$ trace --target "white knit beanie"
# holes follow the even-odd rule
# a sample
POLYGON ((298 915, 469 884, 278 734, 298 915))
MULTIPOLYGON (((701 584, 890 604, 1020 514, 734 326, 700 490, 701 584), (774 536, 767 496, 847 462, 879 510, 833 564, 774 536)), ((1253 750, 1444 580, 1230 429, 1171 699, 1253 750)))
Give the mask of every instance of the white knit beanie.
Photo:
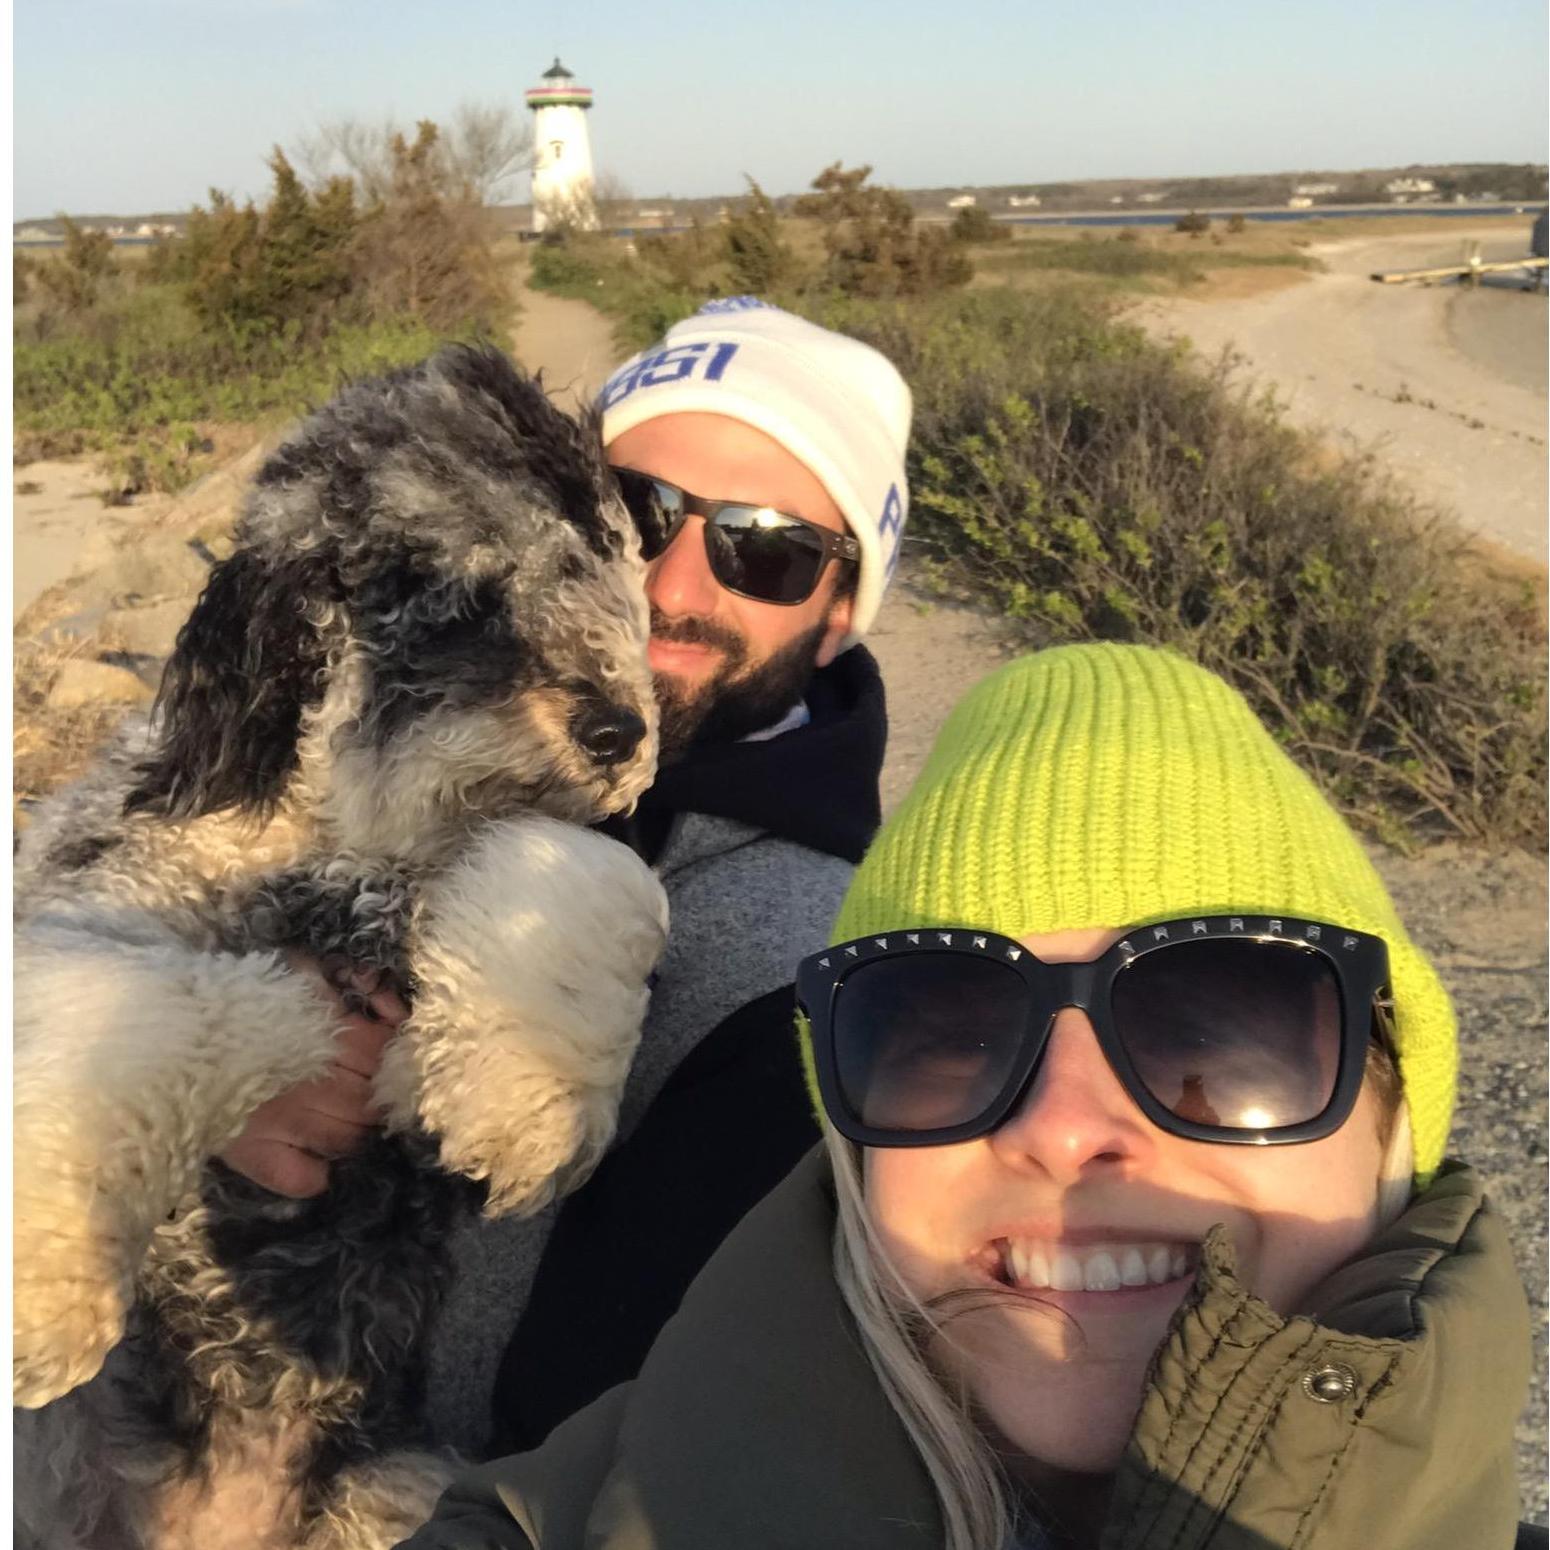
POLYGON ((612 374, 598 396, 605 445, 637 425, 663 415, 696 412, 720 414, 747 423, 780 443, 818 477, 844 516, 862 551, 848 647, 869 629, 895 565, 909 504, 904 461, 913 407, 910 391, 894 366, 876 350, 856 340, 822 328, 748 295, 710 302, 612 374))

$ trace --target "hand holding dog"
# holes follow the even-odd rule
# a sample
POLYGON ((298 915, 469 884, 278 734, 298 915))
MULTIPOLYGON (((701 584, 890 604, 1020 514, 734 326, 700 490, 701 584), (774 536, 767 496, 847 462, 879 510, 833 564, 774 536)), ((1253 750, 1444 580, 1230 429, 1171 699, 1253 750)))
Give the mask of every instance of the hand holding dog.
POLYGON ((330 988, 340 1019, 334 1059, 325 1075, 278 1095, 255 1110, 241 1136, 219 1155, 222 1162, 252 1182, 286 1198, 305 1199, 322 1194, 328 1186, 330 1161, 357 1152, 381 1122, 381 1110, 372 1097, 372 1085, 388 1042, 410 1011, 393 989, 380 986, 365 971, 347 970, 342 982, 355 991, 368 1010, 353 1013, 346 1005, 339 985, 310 954, 287 954, 293 972, 313 975, 330 988))

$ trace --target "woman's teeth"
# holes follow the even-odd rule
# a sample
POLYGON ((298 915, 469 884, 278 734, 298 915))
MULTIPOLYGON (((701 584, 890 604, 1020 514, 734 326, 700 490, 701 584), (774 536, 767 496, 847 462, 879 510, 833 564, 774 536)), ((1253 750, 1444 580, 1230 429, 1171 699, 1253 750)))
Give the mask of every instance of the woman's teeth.
POLYGON ((1184 1276, 1191 1269, 1191 1253, 1179 1244, 1158 1243, 1100 1244, 1080 1248, 1029 1240, 1001 1240, 1002 1266, 1006 1281, 1015 1286, 1032 1289, 1103 1292, 1167 1282, 1184 1276))

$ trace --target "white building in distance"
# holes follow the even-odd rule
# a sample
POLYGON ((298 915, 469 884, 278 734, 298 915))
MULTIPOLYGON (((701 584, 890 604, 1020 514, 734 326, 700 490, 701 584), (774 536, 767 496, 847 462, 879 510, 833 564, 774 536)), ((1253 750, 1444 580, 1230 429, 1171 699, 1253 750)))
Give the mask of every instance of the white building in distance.
POLYGON ((540 85, 525 92, 526 105, 534 114, 534 166, 532 176, 532 231, 540 234, 552 225, 569 224, 592 230, 599 226, 594 197, 594 176, 586 114, 594 102, 592 89, 575 85, 575 76, 556 59, 552 67, 543 74, 540 85))

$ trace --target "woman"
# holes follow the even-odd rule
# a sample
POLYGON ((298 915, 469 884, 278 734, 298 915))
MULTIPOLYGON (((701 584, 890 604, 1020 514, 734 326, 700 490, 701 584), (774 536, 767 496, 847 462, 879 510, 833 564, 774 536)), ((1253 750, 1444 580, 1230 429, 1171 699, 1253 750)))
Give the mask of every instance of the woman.
POLYGON ((742 1224, 701 1276, 640 1374, 556 1431, 540 1451, 469 1475, 412 1546, 948 1546, 955 1550, 1066 1546, 1436 1550, 1513 1545, 1516 1510, 1511 1435, 1527 1376, 1525 1303, 1501 1229, 1468 1169, 1441 1166, 1456 1078, 1450 1004, 1350 832, 1225 684, 1176 657, 1143 648, 1082 645, 1016 661, 971 692, 947 723, 921 779, 858 868, 828 948, 798 971, 805 1060, 823 1111, 824 1145, 742 1224))

